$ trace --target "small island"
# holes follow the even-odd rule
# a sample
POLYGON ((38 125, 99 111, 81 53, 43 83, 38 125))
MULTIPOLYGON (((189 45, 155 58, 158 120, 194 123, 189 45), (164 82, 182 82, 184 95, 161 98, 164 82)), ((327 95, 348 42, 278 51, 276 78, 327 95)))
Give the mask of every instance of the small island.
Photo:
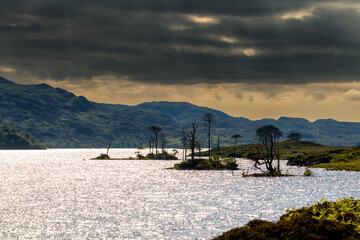
POLYGON ((136 155, 136 159, 141 160, 178 160, 178 158, 176 156, 177 151, 178 150, 174 149, 172 154, 170 154, 166 151, 164 151, 160 153, 148 153, 147 155, 143 155, 139 153, 136 155))
POLYGON ((157 148, 154 154, 154 152, 150 150, 150 153, 149 153, 145 155, 140 154, 140 150, 146 149, 143 147, 137 147, 138 151, 136 153, 136 157, 122 158, 112 158, 109 156, 109 152, 111 144, 111 141, 108 148, 106 154, 104 153, 101 154, 97 157, 90 160, 178 160, 177 156, 175 155, 179 152, 175 149, 174 150, 173 148, 172 153, 169 153, 164 149, 160 152, 157 151, 157 148))
POLYGON ((174 169, 181 170, 238 170, 238 165, 236 162, 235 158, 228 158, 222 159, 219 157, 213 157, 209 159, 190 159, 174 165, 174 169))

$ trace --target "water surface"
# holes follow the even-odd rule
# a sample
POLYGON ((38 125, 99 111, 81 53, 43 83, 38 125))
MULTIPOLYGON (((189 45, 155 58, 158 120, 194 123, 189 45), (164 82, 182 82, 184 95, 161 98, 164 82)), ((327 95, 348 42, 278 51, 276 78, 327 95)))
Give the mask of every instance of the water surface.
MULTIPOLYGON (((358 186, 360 174, 355 172, 332 172, 314 168, 315 177, 253 178, 241 178, 239 170, 234 177, 229 171, 185 171, 167 170, 177 161, 96 161, 88 160, 107 150, 101 149, 51 149, 49 150, 15 151, 0 151, 0 239, 149 239, 209 239, 231 228, 240 226, 255 218, 276 221, 284 212, 286 208, 301 207, 319 200, 323 197, 334 200, 344 197, 360 197, 360 190, 358 186)), ((136 149, 110 149, 111 157, 127 157, 135 155, 136 149)), ((289 167, 292 174, 302 174, 304 169, 289 167)), ((240 161, 240 168, 251 168, 250 161, 240 161)))

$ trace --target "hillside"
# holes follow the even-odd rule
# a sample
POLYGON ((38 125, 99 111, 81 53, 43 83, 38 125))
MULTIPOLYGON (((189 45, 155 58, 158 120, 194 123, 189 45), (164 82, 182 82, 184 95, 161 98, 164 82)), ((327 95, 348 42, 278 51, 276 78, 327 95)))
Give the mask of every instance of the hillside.
POLYGON ((10 125, 32 134, 48 147, 105 147, 112 138, 114 147, 133 147, 138 146, 147 142, 149 133, 148 126, 155 125, 161 125, 166 132, 173 133, 178 124, 169 117, 170 116, 139 109, 125 110, 109 109, 100 104, 88 101, 85 97, 78 97, 71 93, 59 88, 54 88, 46 84, 32 85, 25 85, 15 84, 4 79, 0 79, 0 124, 10 125))
MULTIPOLYGON (((327 145, 339 146, 360 145, 360 123, 341 122, 330 119, 311 122, 305 119, 282 117, 278 119, 265 119, 253 121, 245 118, 230 116, 220 111, 183 102, 154 102, 144 103, 134 106, 106 104, 92 102, 81 96, 76 96, 72 93, 60 88, 54 88, 46 84, 30 85, 17 84, 6 79, 0 77, 0 124, 16 127, 22 131, 29 132, 48 147, 105 147, 112 138, 112 147, 130 147, 147 146, 150 134, 149 127, 153 125, 160 126, 167 137, 167 147, 181 147, 180 134, 181 129, 188 129, 190 122, 200 121, 205 113, 213 113, 215 119, 212 130, 212 146, 217 147, 217 137, 220 137, 220 146, 229 146, 233 144, 232 135, 241 134, 242 138, 238 140, 239 145, 252 142, 256 128, 268 124, 272 124, 280 128, 285 137, 292 132, 299 132, 303 135, 303 139, 327 145)), ((198 138, 204 148, 206 144, 206 128, 203 122, 198 129, 198 138)))
POLYGON ((304 152, 298 155, 292 156, 294 157, 289 158, 288 165, 317 167, 324 168, 332 170, 360 171, 360 147, 345 147, 341 148, 333 149, 328 149, 324 151, 314 152, 304 152))
MULTIPOLYGON (((311 122, 306 119, 302 118, 281 117, 277 120, 268 118, 252 121, 248 119, 230 116, 220 111, 204 107, 197 106, 189 103, 177 102, 150 102, 137 105, 133 108, 138 108, 150 110, 170 115, 175 120, 179 122, 184 127, 188 126, 189 122, 201 120, 204 114, 211 112, 215 119, 213 126, 213 136, 220 135, 222 145, 232 145, 230 137, 238 133, 243 137, 239 139, 239 143, 243 144, 252 142, 254 135, 255 129, 264 125, 270 124, 278 127, 283 133, 284 139, 292 132, 298 132, 302 134, 303 140, 313 141, 325 145, 339 146, 360 145, 360 123, 356 122, 342 122, 331 119, 321 119, 311 122)), ((205 129, 200 129, 202 142, 205 142, 205 129)), ((216 145, 216 140, 214 137, 213 142, 214 148, 216 145)))
MULTIPOLYGON (((278 143, 279 150, 281 159, 287 159, 296 157, 300 155, 309 154, 316 154, 328 151, 334 151, 346 149, 351 149, 352 147, 325 146, 320 144, 309 141, 300 141, 286 140, 278 143)), ((253 144, 246 144, 238 146, 235 149, 233 146, 216 148, 212 149, 211 152, 212 155, 218 155, 224 157, 235 157, 240 158, 244 157, 245 158, 248 153, 255 150, 253 144)), ((203 156, 207 156, 207 151, 203 151, 200 155, 203 156)))
POLYGON ((45 147, 41 144, 40 144, 38 140, 28 133, 23 133, 18 130, 18 129, 10 127, 4 125, 0 125, 0 149, 42 149, 45 147))

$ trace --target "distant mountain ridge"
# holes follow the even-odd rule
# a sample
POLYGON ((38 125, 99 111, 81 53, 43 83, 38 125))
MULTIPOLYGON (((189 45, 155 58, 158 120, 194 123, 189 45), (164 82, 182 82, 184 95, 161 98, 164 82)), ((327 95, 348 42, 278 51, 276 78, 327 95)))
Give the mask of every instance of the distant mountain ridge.
MULTIPOLYGON (((136 105, 135 108, 150 109, 150 110, 165 113, 169 111, 169 115, 179 122, 183 124, 183 125, 192 121, 200 120, 205 113, 212 112, 215 118, 214 127, 214 133, 217 134, 229 137, 238 132, 243 137, 240 141, 243 143, 250 143, 254 137, 255 129, 261 126, 271 124, 280 128, 283 133, 284 138, 285 137, 292 132, 298 132, 302 134, 304 140, 314 141, 326 145, 339 145, 343 146, 348 145, 360 145, 360 123, 356 122, 343 122, 332 119, 319 119, 313 122, 303 118, 283 117, 276 119, 267 118, 252 121, 246 118, 230 116, 220 111, 204 107, 197 106, 189 103, 175 102, 149 102, 136 105), (223 129, 220 131, 216 129, 223 129)), ((214 140, 214 147, 215 145, 215 138, 214 140)))
MULTIPOLYGON (((205 113, 213 113, 215 119, 212 135, 212 146, 216 147, 217 137, 219 137, 221 146, 233 144, 231 136, 235 134, 243 135, 239 143, 248 143, 252 142, 256 128, 268 124, 272 124, 280 128, 286 137, 290 132, 300 132, 305 139, 328 145, 360 145, 360 123, 342 122, 330 119, 322 119, 312 122, 302 118, 294 118, 282 117, 278 119, 264 119, 252 121, 245 118, 231 116, 218 110, 198 106, 185 102, 148 102, 133 106, 98 103, 92 102, 81 96, 76 96, 72 93, 60 88, 54 88, 46 84, 30 85, 17 84, 6 79, 0 77, 0 124, 17 127, 22 131, 29 132, 48 147, 105 147, 112 138, 112 147, 130 147, 147 146, 150 134, 149 127, 153 125, 162 127, 167 139, 168 147, 180 147, 180 130, 188 128, 190 122, 200 121, 205 113)), ((203 146, 206 146, 206 131, 205 126, 200 126, 198 137, 203 146)))

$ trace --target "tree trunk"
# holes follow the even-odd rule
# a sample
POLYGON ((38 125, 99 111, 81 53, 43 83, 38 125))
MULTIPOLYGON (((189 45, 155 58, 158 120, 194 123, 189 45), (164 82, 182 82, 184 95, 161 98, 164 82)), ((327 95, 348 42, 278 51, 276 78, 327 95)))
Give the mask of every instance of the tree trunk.
POLYGON ((209 123, 208 134, 208 156, 209 160, 211 156, 211 137, 210 139, 211 135, 211 123, 209 123))
POLYGON ((157 152, 158 146, 158 136, 156 133, 155 138, 155 147, 156 151, 155 153, 157 156, 158 150, 157 152))

